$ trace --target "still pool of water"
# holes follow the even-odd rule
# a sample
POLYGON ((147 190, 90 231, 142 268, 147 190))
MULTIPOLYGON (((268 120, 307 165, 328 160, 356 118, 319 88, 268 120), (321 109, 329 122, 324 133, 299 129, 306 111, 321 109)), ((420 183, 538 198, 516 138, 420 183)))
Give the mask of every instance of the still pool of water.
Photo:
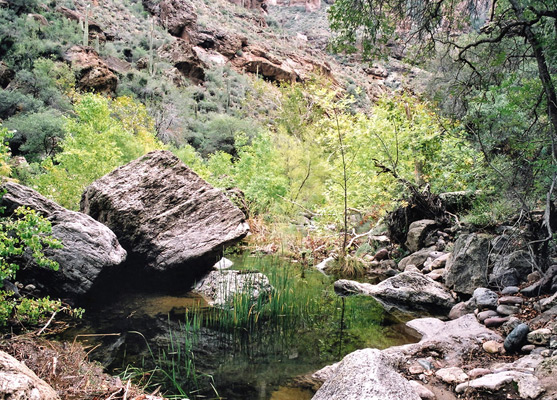
POLYGON ((299 400, 310 399, 313 393, 300 377, 337 361, 350 352, 364 347, 383 348, 415 341, 416 337, 406 330, 402 321, 396 320, 371 298, 359 296, 340 299, 333 291, 333 279, 313 270, 301 271, 300 266, 283 261, 275 257, 258 257, 243 256, 233 258, 235 269, 265 272, 275 289, 273 298, 264 303, 231 310, 212 309, 201 296, 191 292, 173 296, 157 293, 123 293, 114 301, 88 309, 81 325, 65 333, 65 338, 73 341, 75 337, 94 348, 90 356, 100 361, 112 372, 136 379, 153 389, 163 383, 163 393, 176 394, 187 393, 190 398, 244 400, 299 400))

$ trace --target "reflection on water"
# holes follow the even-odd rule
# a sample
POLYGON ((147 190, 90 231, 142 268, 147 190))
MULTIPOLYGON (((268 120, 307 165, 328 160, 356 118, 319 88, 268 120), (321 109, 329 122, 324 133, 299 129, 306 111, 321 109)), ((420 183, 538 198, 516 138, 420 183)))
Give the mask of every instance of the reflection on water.
POLYGON ((271 394, 270 400, 291 400, 295 399, 300 400, 310 400, 313 396, 313 392, 307 389, 291 387, 278 387, 280 388, 271 394))
MULTIPOLYGON (((295 377, 309 373, 337 361, 350 352, 363 347, 384 348, 416 340, 402 328, 401 321, 395 321, 370 297, 353 297, 342 299, 334 294, 331 279, 318 272, 305 271, 303 280, 297 267, 273 258, 246 258, 236 259, 234 268, 258 270, 267 275, 288 306, 283 314, 273 315, 262 313, 257 323, 230 329, 229 325, 219 324, 218 318, 224 318, 222 312, 216 313, 201 296, 191 293, 175 296, 151 294, 123 294, 111 304, 102 306, 97 310, 89 309, 81 326, 65 335, 70 341, 77 335, 112 334, 108 336, 80 336, 80 340, 98 348, 90 354, 114 372, 129 371, 130 364, 140 371, 148 371, 165 364, 173 381, 187 390, 192 398, 218 398, 250 400, 302 400, 311 398, 311 391, 294 387, 290 384, 295 377), (292 311, 298 315, 285 315, 292 311)), ((169 385, 169 390, 176 392, 176 385, 169 385)))

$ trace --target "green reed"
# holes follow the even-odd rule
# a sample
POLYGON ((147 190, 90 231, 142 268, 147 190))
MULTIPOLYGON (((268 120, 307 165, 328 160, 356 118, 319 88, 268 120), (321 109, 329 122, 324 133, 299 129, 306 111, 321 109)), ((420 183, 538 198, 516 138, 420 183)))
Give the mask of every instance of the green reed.
POLYGON ((205 312, 201 310, 193 311, 202 313, 203 325, 224 332, 238 331, 248 333, 253 333, 259 329, 264 328, 291 330, 296 328, 300 324, 307 323, 309 318, 317 311, 319 293, 315 293, 314 285, 301 282, 296 275, 296 271, 293 267, 275 257, 271 262, 250 263, 247 267, 251 271, 255 269, 267 276, 273 289, 254 299, 251 294, 256 282, 250 281, 243 291, 232 296, 225 307, 217 307, 205 312))

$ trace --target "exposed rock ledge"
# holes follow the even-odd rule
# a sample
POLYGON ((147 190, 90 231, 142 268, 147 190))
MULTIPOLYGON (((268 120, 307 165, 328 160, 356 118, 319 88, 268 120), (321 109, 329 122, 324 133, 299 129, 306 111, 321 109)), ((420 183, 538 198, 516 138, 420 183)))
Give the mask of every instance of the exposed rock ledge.
POLYGON ((482 342, 486 340, 503 340, 499 335, 479 323, 473 315, 466 315, 456 320, 447 322, 432 318, 424 318, 411 321, 406 324, 423 335, 421 340, 417 343, 393 347, 381 351, 369 349, 357 351, 348 355, 339 363, 324 368, 313 374, 314 379, 324 381, 323 385, 317 392, 312 400, 331 399, 421 399, 415 387, 410 385, 408 380, 401 375, 409 366, 418 365, 418 360, 424 360, 428 355, 435 354, 438 361, 436 366, 445 368, 460 365, 471 350, 481 348, 482 342), (347 375, 351 379, 344 379, 347 375))

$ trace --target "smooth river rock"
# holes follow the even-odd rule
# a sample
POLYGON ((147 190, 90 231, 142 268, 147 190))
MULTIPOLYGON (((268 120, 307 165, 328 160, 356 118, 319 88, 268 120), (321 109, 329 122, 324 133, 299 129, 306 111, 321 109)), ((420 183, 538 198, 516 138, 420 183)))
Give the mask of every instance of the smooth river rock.
POLYGON ((360 400, 364 399, 371 400, 375 399, 380 400, 390 399, 405 400, 420 400, 420 397, 409 382, 393 368, 391 359, 380 351, 376 349, 362 349, 349 354, 340 362, 331 376, 316 393, 312 400, 360 400))
POLYGON ((126 260, 126 252, 120 245, 114 233, 107 227, 85 214, 68 210, 49 200, 32 189, 12 182, 5 182, 1 188, 6 191, 1 200, 1 205, 6 208, 6 214, 10 214, 18 207, 22 206, 29 207, 48 219, 52 225, 52 235, 61 241, 64 248, 44 251, 49 257, 59 263, 59 271, 37 267, 29 255, 26 258, 27 265, 18 273, 18 279, 26 284, 32 283, 44 293, 65 298, 75 299, 88 294, 101 279, 101 273, 120 265, 126 260))
POLYGON ((493 309, 497 308, 498 297, 496 293, 489 289, 480 287, 474 290, 473 294, 473 298, 477 306, 480 310, 489 309, 493 309))
POLYGON ((116 234, 123 247, 127 250, 135 265, 134 274, 145 272, 156 280, 160 280, 165 284, 180 284, 185 288, 211 269, 225 247, 242 239, 250 231, 243 214, 225 195, 221 190, 213 188, 170 152, 166 151, 154 151, 117 169, 94 182, 84 190, 81 201, 81 210, 110 227, 116 234))
POLYGON ((447 289, 442 285, 416 272, 403 272, 396 276, 387 279, 376 285, 347 280, 339 280, 334 283, 335 291, 341 294, 359 294, 371 296, 383 304, 388 311, 394 310, 398 310, 409 313, 420 312, 427 312, 431 315, 447 315, 451 309, 455 304, 455 300, 447 289))
POLYGON ((527 339, 527 336, 530 331, 528 325, 521 323, 513 329, 509 335, 506 338, 504 342, 504 347, 507 352, 515 351, 521 348, 525 343, 527 339))

